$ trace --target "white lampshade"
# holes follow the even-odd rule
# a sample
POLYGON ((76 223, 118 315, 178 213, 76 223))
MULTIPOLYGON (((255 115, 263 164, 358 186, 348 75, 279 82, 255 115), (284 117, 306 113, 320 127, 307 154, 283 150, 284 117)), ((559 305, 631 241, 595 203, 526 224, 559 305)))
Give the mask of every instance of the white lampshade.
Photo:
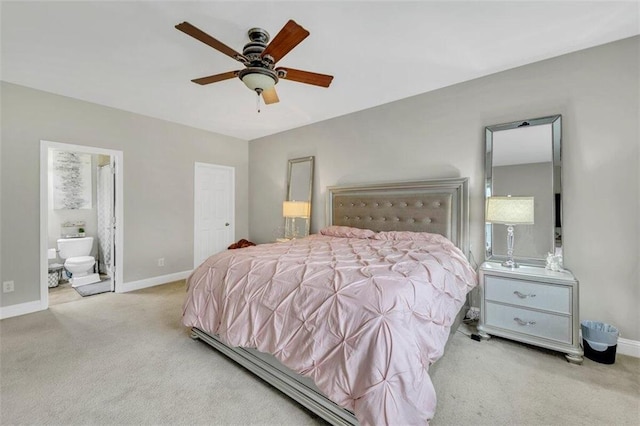
POLYGON ((503 224, 507 225, 526 224, 534 224, 534 197, 522 197, 500 196, 494 196, 487 199, 485 220, 489 223, 503 224))
POLYGON ((262 89, 260 90, 265 91, 273 87, 277 83, 274 79, 268 75, 262 74, 264 73, 250 72, 241 77, 243 82, 250 90, 262 89))
POLYGON ((299 217, 308 218, 310 210, 310 203, 301 201, 284 201, 283 204, 283 217, 287 217, 292 218, 299 217))

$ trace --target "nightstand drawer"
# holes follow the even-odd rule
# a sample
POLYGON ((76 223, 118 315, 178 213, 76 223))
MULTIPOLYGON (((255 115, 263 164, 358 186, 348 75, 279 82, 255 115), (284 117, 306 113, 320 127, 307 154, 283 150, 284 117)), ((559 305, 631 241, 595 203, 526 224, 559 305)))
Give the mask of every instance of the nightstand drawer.
POLYGON ((523 280, 513 279, 494 276, 486 276, 484 289, 485 293, 485 300, 490 301, 495 301, 528 308, 532 308, 567 314, 571 314, 571 287, 553 285, 523 280))
POLYGON ((571 317, 540 312, 488 302, 485 303, 485 325, 492 327, 496 327, 521 333, 553 340, 564 343, 572 343, 572 330, 571 317))

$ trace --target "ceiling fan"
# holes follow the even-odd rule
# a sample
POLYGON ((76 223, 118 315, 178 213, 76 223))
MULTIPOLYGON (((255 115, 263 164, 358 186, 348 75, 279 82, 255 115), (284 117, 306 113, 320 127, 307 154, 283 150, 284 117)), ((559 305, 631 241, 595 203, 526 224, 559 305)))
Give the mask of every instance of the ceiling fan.
POLYGON ((245 65, 244 69, 217 74, 191 80, 195 83, 204 85, 230 79, 238 76, 247 87, 263 97, 265 104, 272 104, 280 101, 274 87, 280 79, 284 79, 328 88, 334 76, 282 67, 275 68, 275 64, 307 37, 310 33, 294 21, 290 19, 269 44, 270 36, 266 30, 259 28, 253 28, 248 31, 250 42, 245 45, 241 54, 189 23, 183 22, 175 26, 175 28, 245 65))

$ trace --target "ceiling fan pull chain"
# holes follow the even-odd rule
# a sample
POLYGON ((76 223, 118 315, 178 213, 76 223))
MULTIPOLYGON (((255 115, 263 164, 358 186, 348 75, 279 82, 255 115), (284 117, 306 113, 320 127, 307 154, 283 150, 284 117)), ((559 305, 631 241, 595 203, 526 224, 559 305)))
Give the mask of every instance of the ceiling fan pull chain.
POLYGON ((261 112, 260 107, 260 94, 257 90, 256 92, 257 98, 256 97, 256 102, 257 112, 259 113, 261 112))

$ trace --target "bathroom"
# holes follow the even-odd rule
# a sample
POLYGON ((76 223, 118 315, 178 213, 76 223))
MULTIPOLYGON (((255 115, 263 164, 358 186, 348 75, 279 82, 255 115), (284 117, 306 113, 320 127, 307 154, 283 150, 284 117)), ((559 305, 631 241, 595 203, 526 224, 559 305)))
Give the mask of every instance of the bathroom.
POLYGON ((48 239, 47 243, 49 303, 51 305, 79 299, 86 296, 112 291, 113 287, 111 280, 112 272, 113 235, 114 175, 111 170, 113 159, 108 155, 86 153, 54 148, 48 148, 48 239))

